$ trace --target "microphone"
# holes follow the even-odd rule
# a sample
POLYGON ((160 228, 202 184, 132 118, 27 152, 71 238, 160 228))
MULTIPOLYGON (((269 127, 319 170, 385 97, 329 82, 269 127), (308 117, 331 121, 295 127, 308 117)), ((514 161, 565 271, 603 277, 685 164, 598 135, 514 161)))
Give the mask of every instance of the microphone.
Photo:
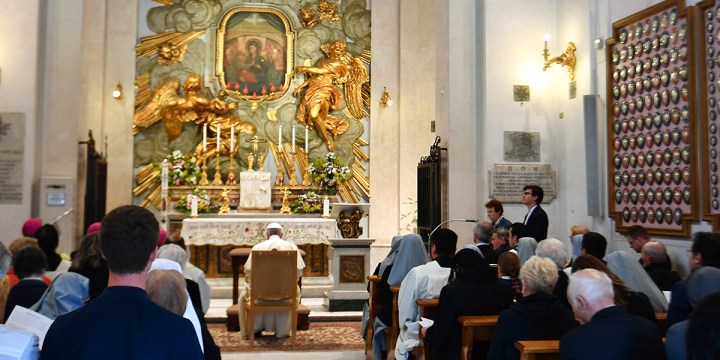
POLYGON ((437 230, 443 225, 450 222, 460 221, 461 222, 469 222, 474 223, 480 221, 476 219, 451 219, 443 221, 439 224, 432 230, 428 236, 428 248, 427 250, 429 254, 430 250, 430 240, 435 231, 437 230))

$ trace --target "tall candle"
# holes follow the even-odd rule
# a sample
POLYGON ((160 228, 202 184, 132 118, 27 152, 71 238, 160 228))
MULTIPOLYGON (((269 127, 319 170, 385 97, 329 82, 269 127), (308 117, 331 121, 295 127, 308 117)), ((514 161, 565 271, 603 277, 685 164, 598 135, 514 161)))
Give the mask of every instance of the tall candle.
POLYGON ((330 216, 330 201, 328 197, 326 195, 323 201, 323 217, 327 218, 328 217, 330 216))
POLYGON ((191 202, 191 217, 197 217, 198 215, 198 197, 194 195, 189 195, 192 197, 191 202))
POLYGON ((308 141, 309 129, 306 125, 305 130, 305 145, 304 150, 307 155, 308 153, 308 141))
POLYGON ((548 34, 545 34, 543 38, 544 42, 544 50, 548 50, 548 41, 550 37, 548 34))
POLYGON ((232 126, 231 129, 230 147, 230 152, 232 153, 234 146, 234 126, 232 126))
POLYGON ((218 124, 216 128, 216 150, 218 151, 218 155, 220 153, 221 145, 220 135, 221 135, 220 125, 218 124))
POLYGON ((278 132, 278 152, 281 153, 282 153, 282 125, 279 125, 278 132))
POLYGON ((207 124, 204 124, 203 127, 203 154, 204 156, 207 151, 207 124))
POLYGON ((295 125, 293 125, 292 130, 292 153, 295 153, 295 133, 296 135, 295 125))

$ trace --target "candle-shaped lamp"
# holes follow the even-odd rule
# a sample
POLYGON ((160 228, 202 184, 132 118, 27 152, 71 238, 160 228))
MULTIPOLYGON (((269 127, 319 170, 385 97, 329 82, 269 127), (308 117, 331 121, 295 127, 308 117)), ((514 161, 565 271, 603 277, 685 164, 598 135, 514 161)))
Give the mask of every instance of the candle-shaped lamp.
POLYGON ((304 150, 307 155, 308 153, 308 141, 309 129, 306 125, 305 130, 305 145, 304 150))
POLYGON ((548 42, 550 38, 549 34, 545 34, 543 37, 544 43, 544 50, 548 50, 548 42))
POLYGON ((204 124, 203 127, 203 157, 207 151, 207 124, 204 124))
POLYGON ((278 130, 278 152, 281 153, 282 153, 282 125, 279 125, 278 130))
POLYGON ((295 153, 295 136, 296 132, 295 125, 293 125, 292 130, 292 153, 295 153))
POLYGON ((220 137, 221 131, 219 123, 216 128, 216 150, 219 156, 221 148, 221 142, 220 137))

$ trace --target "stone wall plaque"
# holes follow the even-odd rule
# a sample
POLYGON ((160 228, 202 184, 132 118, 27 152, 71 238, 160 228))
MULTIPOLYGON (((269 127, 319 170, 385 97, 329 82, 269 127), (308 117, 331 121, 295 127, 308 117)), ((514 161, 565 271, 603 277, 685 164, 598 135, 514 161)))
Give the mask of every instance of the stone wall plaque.
POLYGON ((504 131, 504 156, 503 160, 506 162, 540 162, 540 132, 524 132, 504 131))
POLYGON ((23 200, 24 147, 25 125, 23 113, 0 113, 0 204, 21 204, 23 200))
POLYGON ((493 168, 489 170, 489 196, 505 203, 522 203, 521 196, 524 186, 529 185, 537 185, 543 188, 544 194, 543 204, 551 202, 556 196, 557 172, 552 169, 550 165, 546 164, 496 164, 493 168))

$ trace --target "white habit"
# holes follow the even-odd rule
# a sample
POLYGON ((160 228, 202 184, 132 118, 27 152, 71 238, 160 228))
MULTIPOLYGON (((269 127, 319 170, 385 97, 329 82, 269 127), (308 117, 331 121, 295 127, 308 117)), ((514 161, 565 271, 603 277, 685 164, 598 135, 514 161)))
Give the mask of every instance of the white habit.
POLYGON ((399 334, 395 350, 395 359, 407 359, 410 351, 415 347, 419 346, 419 310, 415 300, 438 298, 441 290, 447 284, 451 268, 441 267, 435 260, 426 264, 415 267, 411 270, 402 281, 399 293, 398 306, 399 334))

